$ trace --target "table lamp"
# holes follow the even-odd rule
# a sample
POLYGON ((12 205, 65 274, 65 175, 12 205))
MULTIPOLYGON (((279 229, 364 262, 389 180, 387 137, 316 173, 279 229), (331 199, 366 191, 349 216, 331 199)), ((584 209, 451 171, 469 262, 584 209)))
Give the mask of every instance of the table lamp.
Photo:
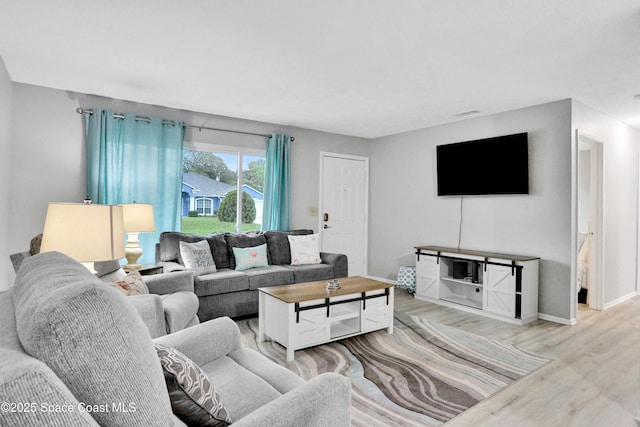
POLYGON ((139 243, 139 233, 144 232, 154 232, 155 230, 153 207, 151 204, 135 203, 119 205, 123 208, 124 230, 127 234, 127 242, 124 249, 126 254, 127 264, 122 267, 126 270, 135 270, 143 267, 137 262, 143 252, 139 243))
POLYGON ((121 206, 65 203, 50 203, 48 206, 40 252, 58 251, 82 263, 92 271, 92 262, 116 260, 125 257, 124 244, 123 210, 121 206))

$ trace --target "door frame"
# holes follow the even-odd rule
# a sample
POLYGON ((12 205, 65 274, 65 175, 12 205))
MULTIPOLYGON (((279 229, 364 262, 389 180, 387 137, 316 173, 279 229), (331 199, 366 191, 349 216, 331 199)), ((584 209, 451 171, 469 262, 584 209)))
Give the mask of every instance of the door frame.
POLYGON ((368 277, 368 240, 369 194, 369 158, 367 157, 343 154, 339 153, 321 151, 319 158, 320 179, 319 180, 319 201, 318 228, 320 235, 321 248, 324 231, 323 224, 322 212, 324 212, 323 194, 324 186, 324 159, 328 157, 346 160, 364 161, 364 204, 363 208, 364 216, 364 230, 362 254, 363 256, 363 267, 364 277, 368 277))
POLYGON ((572 318, 577 320, 577 275, 578 239, 578 159, 580 142, 591 144, 591 172, 590 179, 591 185, 590 232, 589 277, 590 282, 589 291, 589 308, 599 310, 604 310, 604 196, 604 143, 602 139, 576 129, 572 150, 572 188, 571 263, 571 296, 572 318))

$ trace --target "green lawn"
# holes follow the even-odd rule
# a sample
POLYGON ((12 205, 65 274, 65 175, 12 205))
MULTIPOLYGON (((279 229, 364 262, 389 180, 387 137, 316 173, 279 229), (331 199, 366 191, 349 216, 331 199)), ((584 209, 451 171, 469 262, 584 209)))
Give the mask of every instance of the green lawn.
MULTIPOLYGON (((220 222, 217 217, 182 217, 182 232, 193 234, 210 234, 216 232, 236 232, 236 224, 234 223, 220 222)), ((242 224, 242 231, 259 231, 261 228, 260 224, 242 224)))

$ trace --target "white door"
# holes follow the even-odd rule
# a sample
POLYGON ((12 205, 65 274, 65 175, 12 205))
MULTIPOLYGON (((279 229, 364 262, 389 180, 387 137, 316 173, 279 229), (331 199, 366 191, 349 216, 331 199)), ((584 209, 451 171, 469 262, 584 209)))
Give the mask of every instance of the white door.
POLYGON ((326 252, 346 254, 348 258, 348 276, 362 276, 366 274, 366 242, 368 194, 368 159, 366 158, 327 153, 321 153, 320 224, 322 251, 326 252))

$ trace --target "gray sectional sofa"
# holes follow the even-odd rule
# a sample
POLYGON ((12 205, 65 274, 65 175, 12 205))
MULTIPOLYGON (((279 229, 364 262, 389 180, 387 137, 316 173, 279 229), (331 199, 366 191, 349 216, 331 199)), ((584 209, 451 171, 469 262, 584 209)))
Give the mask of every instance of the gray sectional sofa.
POLYGON ((277 231, 267 231, 263 233, 216 233, 204 236, 173 232, 165 232, 161 234, 159 242, 156 246, 156 262, 164 267, 165 272, 186 269, 180 253, 180 241, 192 243, 207 239, 217 269, 215 273, 194 276, 194 290, 200 301, 198 316, 201 321, 223 316, 234 317, 258 314, 258 288, 279 285, 325 280, 348 276, 348 265, 346 255, 320 252, 321 264, 291 265, 291 256, 288 235, 303 235, 312 234, 313 230, 296 230, 287 232, 277 231), (263 244, 267 244, 268 266, 239 271, 234 270, 236 266, 233 248, 245 248, 259 246, 263 244))

